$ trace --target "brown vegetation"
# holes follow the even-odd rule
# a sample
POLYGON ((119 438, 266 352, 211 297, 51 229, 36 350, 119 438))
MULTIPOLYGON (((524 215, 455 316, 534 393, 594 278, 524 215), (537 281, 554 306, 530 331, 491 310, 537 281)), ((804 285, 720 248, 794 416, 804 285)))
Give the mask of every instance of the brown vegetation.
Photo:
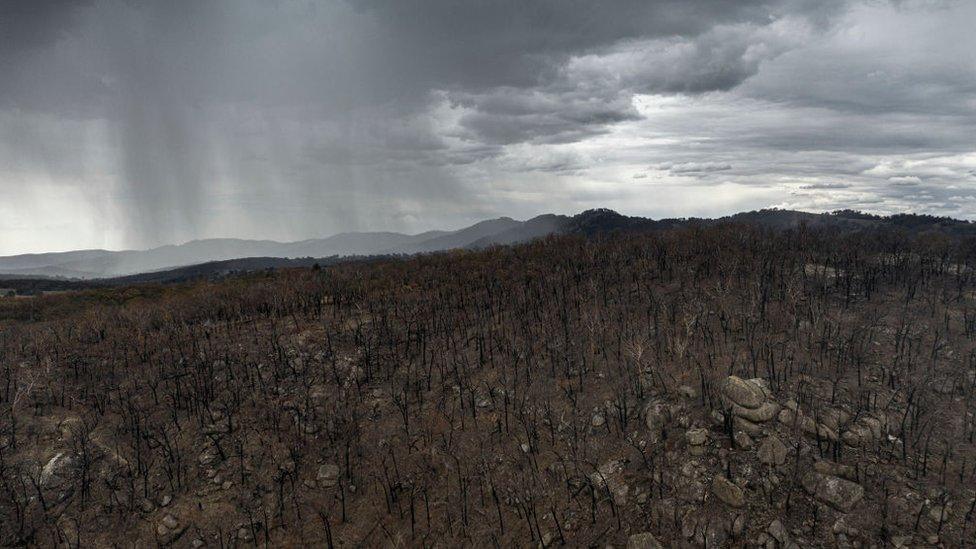
POLYGON ((716 227, 593 239, 558 237, 515 247, 251 275, 212 283, 108 289, 0 302, 0 545, 83 546, 247 546, 251 545, 398 546, 624 545, 652 548, 659 541, 714 546, 971 545, 976 536, 976 279, 976 245, 940 238, 911 240, 889 233, 843 235, 799 229, 775 233, 741 226, 716 227))

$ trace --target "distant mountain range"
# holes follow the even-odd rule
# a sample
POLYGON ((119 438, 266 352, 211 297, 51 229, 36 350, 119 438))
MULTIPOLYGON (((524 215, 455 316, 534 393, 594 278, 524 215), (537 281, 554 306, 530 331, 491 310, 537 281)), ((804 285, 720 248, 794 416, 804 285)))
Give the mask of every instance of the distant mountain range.
POLYGON ((432 231, 411 235, 389 232, 355 232, 338 234, 327 238, 288 242, 263 240, 225 239, 196 240, 180 245, 169 245, 146 250, 111 251, 107 250, 88 250, 20 255, 0 257, 0 275, 23 277, 49 277, 87 279, 119 277, 164 270, 210 262, 249 258, 316 258, 426 253, 457 248, 473 248, 520 242, 559 231, 561 226, 569 217, 546 215, 526 221, 518 221, 505 217, 483 221, 457 231, 432 231))
POLYGON ((572 216, 549 214, 522 221, 504 217, 483 221, 457 231, 432 231, 411 235, 389 232, 362 232, 342 233, 327 238, 285 243, 267 240, 208 239, 138 251, 85 250, 0 257, 0 279, 45 277, 67 279, 93 279, 129 277, 133 280, 165 280, 165 276, 131 276, 178 269, 185 273, 202 271, 185 267, 208 263, 218 263, 221 270, 247 270, 259 265, 263 268, 311 263, 308 258, 327 258, 334 260, 339 257, 415 254, 462 248, 472 249, 520 243, 553 234, 571 234, 592 235, 611 232, 660 230, 690 225, 729 222, 751 223, 775 229, 784 229, 805 224, 811 227, 826 227, 847 230, 893 227, 915 232, 933 231, 955 235, 976 235, 976 224, 951 218, 909 214, 881 217, 848 210, 822 214, 773 209, 742 213, 717 219, 684 218, 655 220, 639 217, 628 217, 606 209, 595 209, 572 216), (275 258, 292 258, 292 261, 276 261, 275 258))

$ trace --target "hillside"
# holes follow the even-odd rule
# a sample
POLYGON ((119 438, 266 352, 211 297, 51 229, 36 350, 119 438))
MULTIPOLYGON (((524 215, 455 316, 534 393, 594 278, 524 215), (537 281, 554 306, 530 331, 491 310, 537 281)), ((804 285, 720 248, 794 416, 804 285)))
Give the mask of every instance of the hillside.
MULTIPOLYGON (((414 235, 385 232, 373 233, 344 233, 327 238, 288 243, 234 239, 215 239, 194 241, 177 246, 168 246, 142 251, 114 251, 93 250, 0 257, 0 275, 73 279, 109 279, 159 271, 179 270, 184 267, 247 258, 280 258, 284 259, 398 255, 426 253, 463 248, 477 249, 498 245, 512 245, 551 235, 576 234, 588 236, 624 232, 656 231, 721 223, 741 223, 782 230, 804 226, 845 232, 887 229, 894 229, 908 234, 939 233, 953 238, 976 235, 976 225, 967 221, 921 215, 875 216, 852 211, 818 214, 787 210, 765 210, 741 213, 718 219, 653 219, 625 216, 608 209, 593 209, 571 216, 546 214, 522 222, 505 217, 483 221, 457 231, 430 231, 414 235)), ((265 267, 289 265, 289 261, 265 262, 265 267)), ((195 269, 205 275, 206 268, 195 269)), ((218 272, 223 266, 213 265, 218 272)))
POLYGON ((964 547, 976 539, 976 248, 971 240, 902 232, 870 218, 866 233, 839 232, 831 226, 783 228, 700 221, 664 231, 636 230, 643 222, 604 211, 579 218, 580 232, 515 246, 295 268, 164 286, 123 286, 0 302, 0 546, 425 546, 964 547))
MULTIPOLYGON (((35 276, 67 278, 115 278, 206 263, 258 257, 295 258, 405 254, 438 251, 469 246, 477 241, 492 244, 492 236, 518 227, 522 224, 509 218, 481 221, 473 226, 455 231, 430 231, 414 235, 385 232, 359 233, 343 233, 324 239, 314 239, 288 243, 263 240, 223 239, 208 239, 138 251, 134 250, 120 251, 93 250, 0 257, 0 274, 13 275, 21 277, 35 276)), ((523 240, 510 234, 504 238, 506 244, 523 240)))

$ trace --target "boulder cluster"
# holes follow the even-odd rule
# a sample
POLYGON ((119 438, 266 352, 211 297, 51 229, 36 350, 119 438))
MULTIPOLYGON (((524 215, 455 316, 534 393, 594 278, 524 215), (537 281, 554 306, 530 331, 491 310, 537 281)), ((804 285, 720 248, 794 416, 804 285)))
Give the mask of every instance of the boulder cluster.
POLYGON ((729 376, 721 388, 722 402, 725 409, 731 416, 733 430, 737 432, 743 432, 753 438, 762 434, 761 424, 775 419, 780 411, 780 406, 772 397, 767 383, 761 379, 744 379, 734 376, 729 376))
MULTIPOLYGON (((767 505, 778 491, 790 489, 788 466, 793 462, 802 464, 796 486, 809 497, 810 502, 840 516, 833 529, 837 546, 846 546, 848 536, 855 536, 856 530, 847 526, 843 519, 857 510, 865 495, 857 467, 822 459, 813 451, 816 442, 828 441, 849 446, 859 446, 879 440, 885 433, 883 420, 873 416, 852 417, 841 409, 825 407, 816 414, 803 413, 795 401, 779 402, 765 380, 729 376, 718 386, 720 407, 712 413, 716 430, 692 426, 684 431, 685 448, 691 459, 681 468, 676 493, 679 501, 699 504, 715 501, 723 510, 706 516, 691 509, 675 520, 681 522, 683 535, 694 542, 709 546, 709 542, 737 540, 751 546, 774 548, 796 548, 812 541, 803 537, 803 528, 788 530, 783 517, 750 525, 749 517, 767 505), (736 467, 728 468, 734 456, 736 467)), ((682 424, 681 417, 674 418, 675 410, 655 399, 644 407, 646 424, 654 439, 670 424, 682 424)), ((647 532, 632 535, 628 547, 658 547, 656 539, 647 532)), ((606 474, 598 474, 605 487, 620 472, 609 464, 605 464, 606 474)))

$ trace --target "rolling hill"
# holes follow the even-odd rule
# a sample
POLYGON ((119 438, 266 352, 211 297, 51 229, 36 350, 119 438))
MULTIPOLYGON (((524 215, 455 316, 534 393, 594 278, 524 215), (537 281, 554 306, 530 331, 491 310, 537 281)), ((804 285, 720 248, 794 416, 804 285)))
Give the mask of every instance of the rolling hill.
MULTIPOLYGON (((931 232, 952 236, 976 236, 976 225, 968 221, 926 215, 902 214, 884 217, 848 210, 829 213, 813 213, 789 210, 769 209, 742 213, 715 219, 682 218, 657 220, 623 215, 608 209, 593 209, 571 216, 548 214, 521 221, 506 217, 486 220, 456 231, 430 231, 413 235, 390 232, 359 232, 341 233, 327 238, 288 242, 236 239, 207 239, 143 250, 110 251, 106 250, 85 250, 0 257, 0 274, 24 278, 43 277, 70 279, 111 279, 149 273, 178 270, 185 267, 251 258, 261 259, 255 263, 237 263, 241 267, 252 264, 285 266, 289 262, 274 259, 295 259, 328 258, 330 262, 338 257, 418 254, 461 248, 476 249, 499 245, 511 245, 555 234, 576 234, 587 236, 616 232, 652 231, 719 223, 753 224, 776 230, 783 230, 800 226, 850 231, 890 228, 916 234, 931 232)), ((150 278, 168 278, 164 275, 150 278)))

